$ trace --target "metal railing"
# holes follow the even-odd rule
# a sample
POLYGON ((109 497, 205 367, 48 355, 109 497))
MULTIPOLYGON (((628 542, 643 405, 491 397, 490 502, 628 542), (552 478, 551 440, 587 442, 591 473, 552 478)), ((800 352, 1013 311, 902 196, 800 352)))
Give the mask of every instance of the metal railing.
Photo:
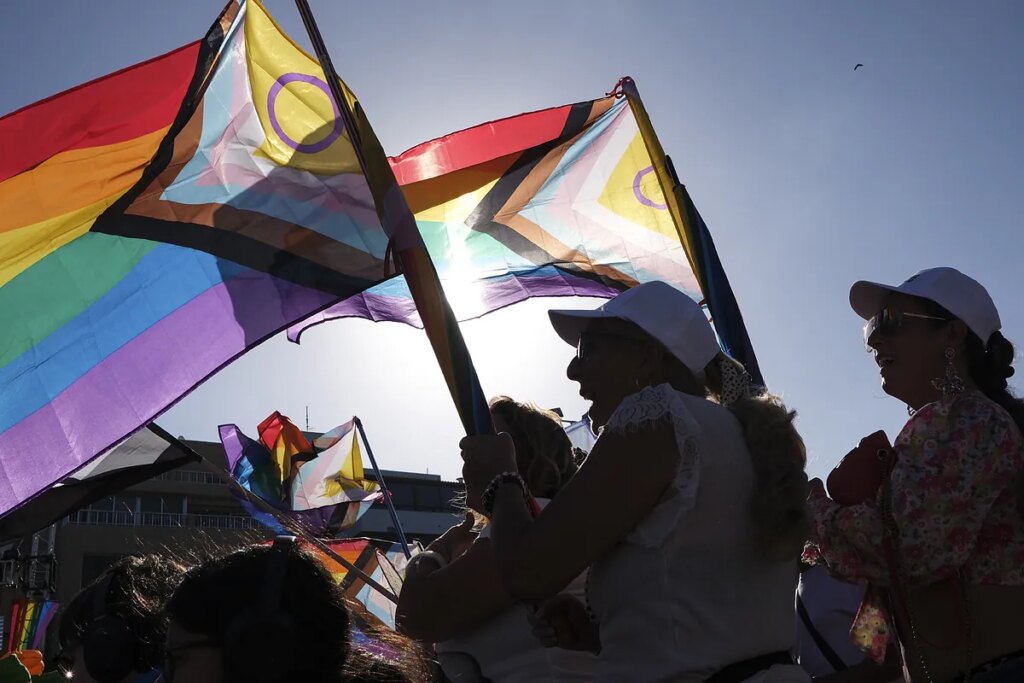
POLYGON ((227 485, 227 480, 223 477, 213 473, 209 472, 182 470, 172 470, 156 476, 153 480, 169 481, 185 483, 212 485, 227 485))
POLYGON ((210 529, 245 530, 262 528, 260 524, 251 517, 238 515, 214 515, 179 513, 167 513, 93 510, 87 509, 78 511, 66 518, 65 523, 75 525, 124 526, 168 527, 180 527, 210 529))

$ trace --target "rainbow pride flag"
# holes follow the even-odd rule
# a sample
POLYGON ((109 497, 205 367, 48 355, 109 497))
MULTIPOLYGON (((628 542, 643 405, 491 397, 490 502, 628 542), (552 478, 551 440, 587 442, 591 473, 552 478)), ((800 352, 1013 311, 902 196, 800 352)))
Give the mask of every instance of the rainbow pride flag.
POLYGON ((335 103, 319 63, 286 38, 257 0, 229 4, 202 41, 0 118, 0 314, 6 322, 0 334, 0 515, 23 503, 145 425, 207 377, 254 346, 306 316, 393 277, 400 267, 407 275, 467 428, 489 423, 485 403, 462 340, 399 187, 355 96, 343 86, 346 102, 335 103), (339 114, 352 110, 355 131, 345 130, 339 114))
MULTIPOLYGON (((534 296, 611 296, 638 283, 659 278, 708 305, 724 346, 759 379, 757 364, 738 309, 708 231, 662 149, 632 79, 622 79, 614 94, 595 100, 543 110, 494 121, 425 142, 390 160, 457 318, 466 321, 534 296)), ((336 318, 356 317, 421 324, 406 281, 400 275, 292 326, 288 336, 295 342, 308 327, 336 318)))

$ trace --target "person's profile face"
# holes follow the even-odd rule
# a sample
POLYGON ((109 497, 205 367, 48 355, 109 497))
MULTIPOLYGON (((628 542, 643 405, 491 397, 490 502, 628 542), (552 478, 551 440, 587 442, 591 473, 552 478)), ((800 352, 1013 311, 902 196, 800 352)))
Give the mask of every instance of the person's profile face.
POLYGON ((942 321, 932 320, 926 304, 916 297, 894 294, 885 301, 885 314, 890 323, 874 329, 872 320, 865 328, 866 343, 878 366, 883 390, 888 394, 908 404, 932 386, 932 381, 943 376, 946 362, 944 354, 947 344, 942 327, 942 321))
POLYGON ((567 378, 580 384, 580 396, 591 403, 589 415, 596 429, 603 426, 623 399, 640 388, 640 368, 647 350, 647 341, 643 339, 633 330, 616 320, 599 320, 591 323, 583 332, 577 344, 577 352, 567 368, 567 378))

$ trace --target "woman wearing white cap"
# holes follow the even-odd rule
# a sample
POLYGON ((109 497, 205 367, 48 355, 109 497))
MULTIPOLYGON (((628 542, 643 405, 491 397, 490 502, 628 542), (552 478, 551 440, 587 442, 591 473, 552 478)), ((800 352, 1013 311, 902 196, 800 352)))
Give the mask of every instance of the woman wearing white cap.
POLYGON ((896 635, 909 681, 972 681, 979 683, 1024 680, 1024 524, 1019 485, 1024 467, 1021 430, 1024 425, 1024 403, 1009 394, 1006 381, 1013 373, 1013 346, 1001 335, 999 314, 988 293, 979 283, 950 267, 924 270, 897 287, 858 281, 851 290, 851 305, 866 320, 865 340, 879 367, 884 391, 906 404, 911 417, 889 452, 879 452, 888 462, 877 492, 859 503, 841 505, 826 497, 819 481, 811 488, 816 537, 804 557, 810 561, 824 560, 838 578, 871 584, 852 633, 855 639, 878 659, 883 655, 890 635, 896 635))
POLYGON ((789 658, 795 639, 794 595, 797 559, 808 529, 804 445, 792 425, 793 414, 768 394, 752 395, 741 367, 722 353, 702 309, 686 295, 661 282, 648 282, 627 291, 595 311, 550 311, 555 331, 578 350, 567 371, 591 404, 590 419, 602 431, 586 462, 538 518, 532 520, 516 470, 514 448, 507 436, 469 437, 463 441, 464 477, 485 492, 500 574, 510 594, 527 603, 543 603, 591 564, 586 606, 562 595, 539 607, 536 631, 549 645, 598 651, 596 681, 788 682, 810 680, 789 658))

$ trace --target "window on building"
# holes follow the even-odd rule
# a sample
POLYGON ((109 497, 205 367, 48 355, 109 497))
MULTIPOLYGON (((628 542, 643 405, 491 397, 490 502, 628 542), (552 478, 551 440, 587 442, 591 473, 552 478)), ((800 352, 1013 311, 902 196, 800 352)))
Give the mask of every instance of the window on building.
POLYGON ((434 511, 441 510, 445 507, 440 488, 437 484, 432 482, 415 485, 416 506, 420 509, 434 511))
POLYGON ((208 515, 225 515, 240 514, 243 512, 238 504, 231 500, 211 500, 197 499, 193 497, 189 499, 188 510, 189 514, 208 515))
POLYGON ((112 508, 114 512, 123 512, 134 513, 137 506, 137 500, 136 496, 115 495, 111 498, 112 502, 112 508))
POLYGON ((464 486, 459 484, 444 481, 441 485, 441 496, 444 503, 444 509, 447 510, 452 508, 455 501, 459 501, 459 505, 464 504, 465 492, 464 486))
POLYGON ((108 497, 100 500, 95 501, 88 506, 90 510, 104 511, 109 512, 114 510, 114 497, 108 497))
POLYGON ((416 504, 415 496, 413 486, 409 483, 401 481, 391 482, 387 482, 388 489, 391 491, 393 504, 399 508, 414 508, 416 504))
POLYGON ((144 493, 139 495, 140 511, 144 513, 172 513, 179 514, 183 512, 185 496, 176 494, 162 494, 144 493))

